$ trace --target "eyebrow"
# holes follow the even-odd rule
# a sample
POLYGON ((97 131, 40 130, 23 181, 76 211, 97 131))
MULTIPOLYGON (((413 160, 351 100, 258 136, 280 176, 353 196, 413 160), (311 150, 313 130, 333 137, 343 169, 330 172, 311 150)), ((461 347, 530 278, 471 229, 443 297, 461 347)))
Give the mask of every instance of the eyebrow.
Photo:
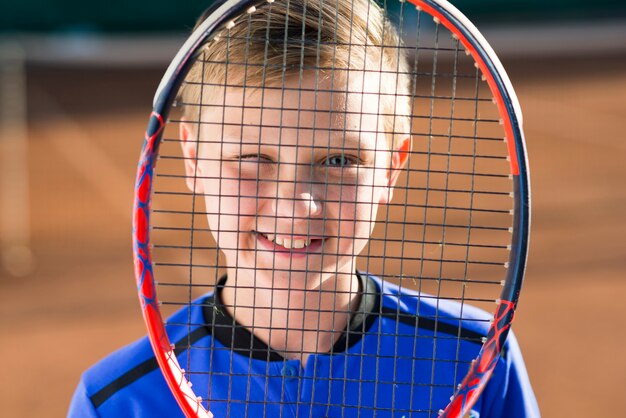
MULTIPOLYGON (((311 148, 319 150, 339 150, 363 152, 377 152, 376 143, 370 144, 363 143, 362 137, 356 134, 357 131, 344 132, 337 129, 337 134, 332 134, 328 137, 328 141, 317 141, 322 144, 315 143, 308 145, 298 143, 292 144, 280 142, 274 143, 263 142, 261 137, 246 135, 222 138, 219 142, 229 145, 249 147, 286 147, 311 148), (343 134, 338 133, 343 132, 343 134)), ((200 141, 203 142, 217 142, 215 141, 200 141)))
POLYGON ((374 143, 370 144, 368 143, 364 143, 364 138, 367 138, 362 133, 377 133, 379 132, 356 130, 337 130, 330 133, 328 144, 328 148, 349 150, 354 151, 376 151, 376 141, 378 141, 378 136, 375 137, 374 143))

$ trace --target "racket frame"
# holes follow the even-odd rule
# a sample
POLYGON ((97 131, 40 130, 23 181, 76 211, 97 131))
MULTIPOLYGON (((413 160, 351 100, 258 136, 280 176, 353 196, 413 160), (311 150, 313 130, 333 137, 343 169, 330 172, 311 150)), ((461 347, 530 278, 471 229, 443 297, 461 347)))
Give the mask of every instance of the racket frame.
MULTIPOLYGON (((518 99, 504 68, 493 50, 477 28, 457 9, 446 0, 407 0, 419 10, 423 10, 451 32, 474 59, 492 93, 502 119, 509 153, 514 200, 513 216, 512 241, 507 274, 490 329, 477 358, 473 361, 468 373, 459 386, 447 407, 439 412, 441 417, 460 417, 468 414, 482 392, 496 365, 510 328, 518 301, 526 266, 530 227, 530 187, 527 156, 522 128, 522 115, 518 99)), ((150 245, 150 212, 152 197, 152 182, 161 139, 170 108, 176 97, 176 93, 191 65, 199 48, 212 33, 236 16, 253 12, 255 7, 274 0, 255 1, 227 0, 213 10, 185 42, 172 61, 158 86, 153 102, 153 109, 146 132, 137 171, 133 212, 133 250, 136 284, 149 339, 157 361, 168 385, 185 416, 206 418, 214 416, 202 406, 202 399, 196 396, 176 357, 176 350, 167 336, 157 297, 150 245)))

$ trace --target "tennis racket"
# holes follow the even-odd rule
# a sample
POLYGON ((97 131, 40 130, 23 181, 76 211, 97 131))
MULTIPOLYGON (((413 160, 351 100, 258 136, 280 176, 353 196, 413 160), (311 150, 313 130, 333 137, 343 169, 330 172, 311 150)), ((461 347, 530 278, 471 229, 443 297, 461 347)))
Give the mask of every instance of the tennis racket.
POLYGON ((530 222, 530 191, 521 111, 513 88, 498 58, 478 30, 456 9, 444 0, 386 1, 380 5, 363 0, 227 0, 211 6, 173 60, 157 90, 139 162, 134 201, 133 240, 136 281, 143 314, 154 353, 169 388, 186 417, 235 416, 466 416, 478 400, 497 364, 515 312, 525 270, 530 222))

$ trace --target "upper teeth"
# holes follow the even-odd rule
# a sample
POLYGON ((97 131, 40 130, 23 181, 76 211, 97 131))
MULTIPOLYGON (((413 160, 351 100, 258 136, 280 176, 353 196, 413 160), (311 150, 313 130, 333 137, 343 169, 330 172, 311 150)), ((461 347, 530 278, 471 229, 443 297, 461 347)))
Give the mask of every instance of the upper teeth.
POLYGON ((286 248, 293 248, 298 249, 303 248, 311 244, 311 239, 301 240, 303 239, 291 239, 279 237, 271 234, 267 234, 266 236, 269 241, 273 241, 276 244, 282 246, 286 248))

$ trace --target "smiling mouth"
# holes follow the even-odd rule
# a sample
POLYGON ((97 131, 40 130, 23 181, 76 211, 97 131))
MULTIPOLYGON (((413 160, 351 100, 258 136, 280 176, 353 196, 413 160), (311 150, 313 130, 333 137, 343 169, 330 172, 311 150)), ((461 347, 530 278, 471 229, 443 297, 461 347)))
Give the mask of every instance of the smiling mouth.
POLYGON ((284 248, 288 250, 294 250, 303 249, 308 247, 312 244, 323 241, 322 239, 302 238, 287 238, 279 236, 272 234, 266 234, 256 231, 255 231, 258 235, 264 238, 275 245, 284 248))

